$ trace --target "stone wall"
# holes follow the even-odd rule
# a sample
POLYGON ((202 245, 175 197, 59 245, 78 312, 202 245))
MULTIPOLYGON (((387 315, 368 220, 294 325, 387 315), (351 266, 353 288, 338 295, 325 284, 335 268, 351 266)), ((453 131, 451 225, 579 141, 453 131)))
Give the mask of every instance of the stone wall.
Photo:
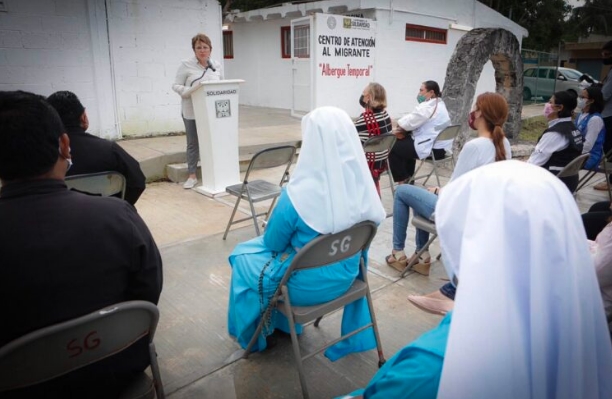
POLYGON ((456 154, 462 148, 470 133, 467 121, 468 115, 471 109, 478 80, 486 62, 491 61, 495 70, 496 91, 505 97, 509 105, 509 114, 504 130, 508 138, 517 138, 521 127, 522 93, 522 80, 523 66, 520 54, 520 47, 515 35, 505 29, 479 28, 470 31, 460 39, 449 62, 446 73, 445 84, 443 89, 444 97, 452 122, 461 125, 461 130, 454 144, 456 154))

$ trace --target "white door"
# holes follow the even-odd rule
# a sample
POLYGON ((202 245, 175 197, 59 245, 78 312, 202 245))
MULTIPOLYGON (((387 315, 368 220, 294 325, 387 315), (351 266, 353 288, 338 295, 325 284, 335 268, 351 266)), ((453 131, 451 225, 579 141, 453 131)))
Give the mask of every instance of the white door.
POLYGON ((311 55, 312 45, 312 17, 306 17, 297 19, 291 21, 291 46, 292 68, 292 101, 291 116, 301 116, 312 110, 313 98, 312 69, 312 62, 313 58, 311 55))

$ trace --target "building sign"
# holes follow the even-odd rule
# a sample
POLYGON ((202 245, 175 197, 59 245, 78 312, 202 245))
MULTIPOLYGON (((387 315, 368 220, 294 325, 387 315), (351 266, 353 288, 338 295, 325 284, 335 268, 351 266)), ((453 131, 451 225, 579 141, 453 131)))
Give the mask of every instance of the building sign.
POLYGON ((353 116, 360 111, 357 100, 366 84, 373 80, 374 64, 376 44, 376 22, 369 19, 341 15, 315 14, 315 42, 313 47, 315 59, 314 68, 314 74, 316 89, 316 106, 331 105, 342 107, 353 116))

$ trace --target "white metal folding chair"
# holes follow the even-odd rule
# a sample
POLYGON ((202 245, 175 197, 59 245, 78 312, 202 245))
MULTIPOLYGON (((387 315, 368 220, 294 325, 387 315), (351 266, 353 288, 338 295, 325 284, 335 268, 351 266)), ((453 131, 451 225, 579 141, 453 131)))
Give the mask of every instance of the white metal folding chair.
POLYGON ((572 194, 576 192, 578 184, 578 177, 580 171, 583 167, 590 155, 591 154, 583 154, 577 157, 569 163, 559 171, 556 176, 564 181, 572 193, 572 194), (571 187, 567 184, 572 184, 564 179, 575 177, 576 179, 575 181, 576 187, 571 187))
POLYGON ((248 357, 253 346, 262 332, 266 320, 273 310, 277 310, 287 317, 289 323, 294 354, 304 398, 309 398, 302 362, 335 344, 372 326, 377 345, 380 367, 385 361, 370 293, 365 265, 364 250, 368 248, 376 233, 377 228, 375 223, 367 221, 335 234, 321 235, 309 243, 298 252, 284 275, 268 305, 256 330, 243 355, 244 359, 248 357), (288 282, 292 274, 298 270, 321 267, 349 258, 357 253, 361 253, 359 265, 362 278, 356 279, 350 289, 343 295, 329 302, 311 306, 292 306, 290 299, 291 295, 288 286, 288 282), (337 339, 327 343, 321 348, 302 356, 295 327, 296 323, 303 324, 313 321, 316 328, 324 315, 341 308, 366 296, 371 319, 371 323, 344 335, 337 339))
POLYGON ((437 167, 450 162, 454 170, 454 154, 448 153, 441 159, 436 159, 433 150, 437 142, 441 141, 454 140, 460 131, 460 125, 450 125, 442 130, 435 139, 432 146, 432 150, 429 157, 422 159, 412 178, 410 180, 413 182, 424 178, 423 186, 426 184, 432 174, 435 174, 438 186, 441 186, 439 177, 437 167), (418 173, 425 163, 430 163, 432 166, 432 170, 427 174, 418 176, 418 173))
POLYGON ((113 305, 90 314, 34 331, 7 344, 0 348, 0 392, 26 387, 56 378, 121 352, 148 334, 150 364, 153 377, 152 383, 148 377, 137 379, 134 384, 126 389, 135 398, 153 398, 156 392, 158 399, 165 399, 153 338, 159 317, 158 309, 153 303, 142 301, 130 301, 113 305))
POLYGON ((225 241, 231 225, 252 219, 254 224, 257 235, 261 235, 257 217, 265 215, 265 220, 269 217, 277 198, 281 192, 282 185, 288 181, 289 177, 289 170, 295 156, 296 150, 295 146, 286 145, 270 148, 260 151, 253 156, 246 172, 243 183, 226 187, 226 192, 237 197, 233 211, 227 225, 223 238, 225 241), (272 183, 265 180, 250 180, 250 175, 252 171, 278 167, 284 165, 286 165, 279 183, 272 183), (242 199, 247 200, 250 206, 251 216, 234 221, 235 214, 242 199), (258 214, 255 209, 254 204, 269 199, 273 199, 272 203, 268 211, 258 214))
POLYGON ((396 135, 389 133, 371 137, 363 143, 364 152, 367 154, 372 153, 378 155, 377 160, 386 163, 386 172, 388 176, 393 197, 395 194, 395 188, 391 172, 389 160, 389 153, 396 141, 396 135))
POLYGON ((124 199, 126 187, 126 179, 121 173, 113 171, 107 171, 95 173, 75 175, 66 177, 65 182, 69 189, 74 189, 78 191, 105 196, 114 196, 120 194, 120 198, 124 199))

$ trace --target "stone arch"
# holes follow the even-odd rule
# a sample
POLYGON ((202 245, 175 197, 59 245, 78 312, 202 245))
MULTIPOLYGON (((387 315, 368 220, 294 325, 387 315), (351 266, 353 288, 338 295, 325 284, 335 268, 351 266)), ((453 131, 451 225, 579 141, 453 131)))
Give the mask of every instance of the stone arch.
POLYGON ((470 132, 467 122, 468 115, 471 109, 477 84, 485 63, 490 60, 495 70, 496 91, 505 97, 509 106, 508 120, 504 126, 504 130, 508 138, 517 138, 521 125, 523 74, 523 65, 518 41, 514 34, 504 29, 484 28, 477 28, 468 32, 460 39, 448 64, 443 91, 443 97, 453 123, 461 125, 461 130, 454 144, 455 153, 461 150, 470 132))

